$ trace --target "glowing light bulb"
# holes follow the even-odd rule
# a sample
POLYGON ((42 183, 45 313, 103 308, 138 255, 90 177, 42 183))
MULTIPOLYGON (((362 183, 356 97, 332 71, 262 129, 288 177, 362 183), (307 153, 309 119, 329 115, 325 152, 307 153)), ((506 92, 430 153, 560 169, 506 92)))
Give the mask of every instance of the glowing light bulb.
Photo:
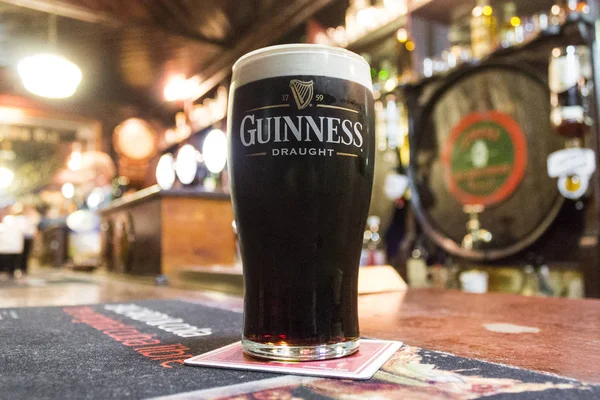
POLYGON ((82 73, 78 66, 66 59, 55 54, 45 53, 26 57, 18 63, 17 70, 22 80, 24 87, 30 92, 41 97, 54 98, 66 98, 72 96, 75 92, 82 80, 82 73))
POLYGON ((357 21, 358 25, 369 30, 376 28, 377 26, 376 9, 373 7, 369 7, 359 11, 357 14, 357 21))
POLYGON ((225 133, 217 128, 208 133, 203 143, 202 152, 205 164, 208 170, 213 173, 220 173, 225 167, 227 156, 227 141, 225 133))
POLYGON ((176 174, 180 181, 183 185, 188 185, 192 183, 196 177, 198 169, 198 165, 196 153, 197 153, 196 149, 190 144, 185 144, 187 145, 182 146, 177 155, 175 163, 175 168, 176 174))
POLYGON ((387 80, 384 86, 384 89, 389 92, 393 91, 396 88, 398 84, 398 82, 396 78, 392 78, 387 80))
POLYGON ((200 85, 200 79, 196 76, 186 79, 184 75, 179 74, 170 78, 166 84, 163 93, 165 100, 169 101, 188 100, 193 100, 199 97, 200 85))
POLYGON ((86 200, 86 203, 90 209, 97 209, 101 203, 105 201, 105 196, 104 191, 100 188, 96 188, 92 190, 92 191, 89 195, 86 200))
POLYGON ((166 190, 170 190, 173 186, 176 179, 176 175, 174 167, 174 157, 170 154, 165 154, 160 157, 155 173, 157 183, 161 189, 166 190))
POLYGON ((82 157, 81 151, 75 149, 72 153, 70 158, 67 164, 68 168, 73 171, 77 171, 81 169, 82 157))
POLYGON ((75 189, 73 184, 68 182, 68 183, 63 184, 62 189, 61 187, 61 192, 65 199, 71 199, 73 198, 75 193, 75 189))
POLYGON ((397 40, 402 43, 406 42, 408 39, 408 37, 407 30, 402 28, 397 31, 397 40))

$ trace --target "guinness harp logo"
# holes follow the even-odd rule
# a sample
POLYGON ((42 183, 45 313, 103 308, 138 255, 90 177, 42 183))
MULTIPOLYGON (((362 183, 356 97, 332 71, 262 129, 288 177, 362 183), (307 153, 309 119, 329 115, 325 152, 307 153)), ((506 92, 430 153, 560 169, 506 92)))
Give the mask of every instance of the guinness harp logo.
POLYGON ((291 80, 289 85, 291 89, 296 103, 299 110, 306 108, 312 100, 314 92, 314 85, 313 81, 302 81, 294 79, 295 80, 291 80))

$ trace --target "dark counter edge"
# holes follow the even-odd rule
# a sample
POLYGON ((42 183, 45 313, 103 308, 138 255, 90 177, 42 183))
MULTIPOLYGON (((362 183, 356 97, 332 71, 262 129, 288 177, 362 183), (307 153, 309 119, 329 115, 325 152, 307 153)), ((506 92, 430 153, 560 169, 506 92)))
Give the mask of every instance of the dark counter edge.
POLYGON ((157 185, 155 185, 113 201, 107 206, 99 210, 100 214, 104 215, 133 205, 142 203, 156 198, 165 197, 204 198, 204 199, 230 201, 230 197, 229 193, 221 192, 209 192, 190 189, 161 190, 157 185))

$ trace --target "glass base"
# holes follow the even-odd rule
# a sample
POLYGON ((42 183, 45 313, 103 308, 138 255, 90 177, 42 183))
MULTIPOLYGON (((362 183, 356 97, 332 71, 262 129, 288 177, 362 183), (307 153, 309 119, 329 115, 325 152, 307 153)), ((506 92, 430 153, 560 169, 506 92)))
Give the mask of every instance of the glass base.
POLYGON ((312 346, 291 346, 268 344, 254 342, 246 339, 242 339, 242 345, 247 353, 251 356, 282 361, 309 361, 331 359, 344 357, 355 353, 359 348, 360 340, 358 339, 338 343, 312 346))

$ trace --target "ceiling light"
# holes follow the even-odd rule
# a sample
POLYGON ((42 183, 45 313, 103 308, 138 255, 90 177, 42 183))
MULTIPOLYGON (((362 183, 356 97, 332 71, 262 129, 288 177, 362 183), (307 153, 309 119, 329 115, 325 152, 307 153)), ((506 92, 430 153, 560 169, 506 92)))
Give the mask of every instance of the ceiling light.
POLYGON ((82 74, 80 69, 75 64, 60 56, 54 54, 46 53, 29 56, 20 61, 17 67, 20 76, 24 86, 29 92, 42 97, 53 98, 67 98, 74 94, 82 79, 82 74))
POLYGON ((165 100, 170 101, 179 101, 194 100, 199 97, 200 87, 200 79, 196 76, 186 79, 184 75, 180 74, 174 76, 167 81, 163 92, 165 100))
MULTIPOLYGON (((41 97, 52 98, 67 98, 74 94, 82 80, 82 72, 78 66, 65 58, 57 54, 53 50, 48 52, 27 56, 18 63, 17 70, 22 80, 24 87, 30 92, 41 97)), ((49 19, 48 30, 48 45, 52 50, 56 47, 57 36, 56 15, 51 14, 49 19)))

